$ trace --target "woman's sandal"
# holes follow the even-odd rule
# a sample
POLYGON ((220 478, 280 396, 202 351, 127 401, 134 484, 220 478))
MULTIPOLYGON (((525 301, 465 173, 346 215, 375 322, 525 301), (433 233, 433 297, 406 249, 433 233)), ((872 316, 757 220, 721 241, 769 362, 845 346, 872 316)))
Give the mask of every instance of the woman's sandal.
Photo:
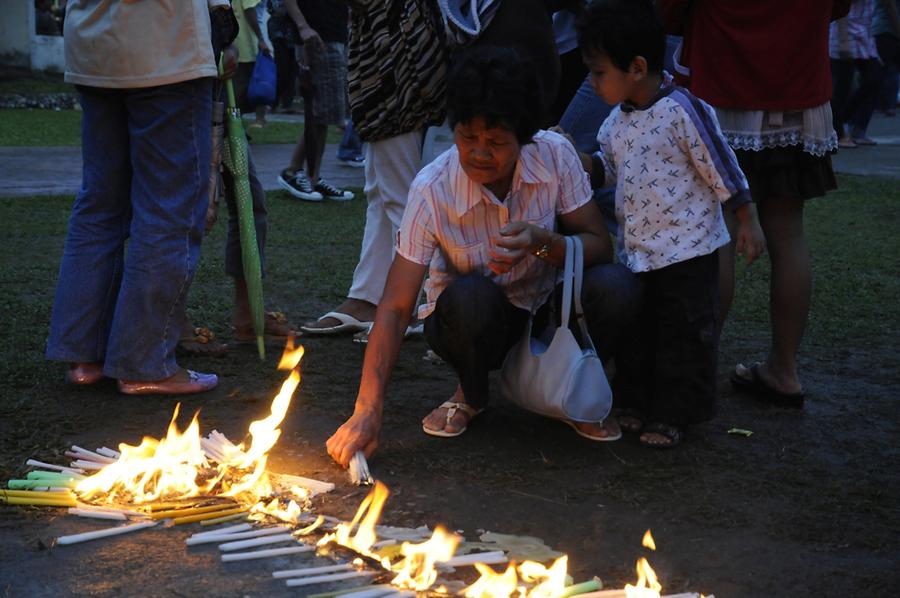
POLYGON ((646 446, 659 449, 668 449, 677 447, 683 442, 685 433, 683 428, 676 426, 657 422, 644 425, 640 439, 640 443, 646 446), (644 438, 644 434, 657 434, 665 437, 669 441, 664 443, 652 442, 644 438))
POLYGON ((427 428, 423 422, 423 430, 426 434, 437 437, 448 438, 459 436, 466 431, 469 423, 485 409, 476 409, 462 402, 448 400, 441 404, 437 409, 446 408, 447 412, 445 421, 444 428, 440 430, 435 430, 427 428), (446 428, 457 411, 461 411, 468 416, 468 420, 465 426, 454 432, 447 432, 446 428))

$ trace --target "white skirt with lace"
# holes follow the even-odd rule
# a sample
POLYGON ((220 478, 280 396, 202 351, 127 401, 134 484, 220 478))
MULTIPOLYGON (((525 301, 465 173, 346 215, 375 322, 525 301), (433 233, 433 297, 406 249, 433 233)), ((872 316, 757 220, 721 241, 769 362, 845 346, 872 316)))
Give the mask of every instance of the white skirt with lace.
POLYGON ((757 151, 765 149, 798 145, 807 153, 821 157, 837 148, 837 135, 834 129, 830 101, 819 106, 803 110, 783 111, 739 110, 715 108, 720 126, 730 146, 734 149, 757 151))

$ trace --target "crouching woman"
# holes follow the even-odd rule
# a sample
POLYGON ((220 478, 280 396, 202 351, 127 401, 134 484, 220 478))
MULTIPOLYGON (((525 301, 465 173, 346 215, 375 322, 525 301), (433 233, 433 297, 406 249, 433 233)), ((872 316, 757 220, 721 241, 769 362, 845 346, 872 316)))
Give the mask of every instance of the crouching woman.
MULTIPOLYGON (((423 420, 424 433, 444 437, 458 436, 488 403, 488 372, 501 366, 506 354, 523 333, 531 311, 549 318, 559 268, 564 264, 566 243, 556 224, 569 235, 578 235, 583 242, 585 269, 582 299, 591 335, 601 357, 610 357, 617 337, 632 317, 640 290, 626 268, 612 264, 612 244, 577 154, 561 135, 537 129, 542 113, 534 71, 511 49, 481 48, 458 58, 448 79, 448 116, 455 144, 426 167, 414 179, 398 236, 395 256, 369 339, 354 413, 326 443, 330 455, 344 467, 358 449, 369 455, 377 448, 386 388, 426 273, 426 303, 419 307, 427 342, 455 371, 460 381, 453 397, 436 408, 423 420)), ((616 424, 610 419, 602 423, 571 423, 578 433, 595 440, 612 440, 621 435, 616 424)))

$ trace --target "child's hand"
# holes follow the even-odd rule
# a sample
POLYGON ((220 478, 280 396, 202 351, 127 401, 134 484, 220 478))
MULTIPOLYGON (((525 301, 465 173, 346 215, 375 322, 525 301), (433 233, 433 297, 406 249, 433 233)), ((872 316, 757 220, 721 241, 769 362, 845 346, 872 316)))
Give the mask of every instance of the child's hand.
POLYGON ((558 125, 549 128, 548 131, 557 133, 561 135, 574 147, 576 146, 574 138, 568 133, 564 130, 558 125))
POLYGON ((755 205, 748 202, 736 210, 736 214, 739 221, 736 233, 735 248, 737 255, 744 256, 747 264, 749 265, 766 250, 766 240, 758 220, 755 205))
POLYGON ((488 266, 494 274, 502 274, 508 272, 526 256, 532 249, 540 244, 534 226, 524 222, 513 222, 508 224, 499 231, 500 236, 492 239, 489 250, 490 258, 488 266))

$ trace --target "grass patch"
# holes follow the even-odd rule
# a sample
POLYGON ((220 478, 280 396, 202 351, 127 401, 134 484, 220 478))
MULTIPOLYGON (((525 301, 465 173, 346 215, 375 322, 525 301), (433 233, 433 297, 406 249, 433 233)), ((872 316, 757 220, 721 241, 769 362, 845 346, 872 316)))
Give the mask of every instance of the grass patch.
POLYGON ((27 72, 27 76, 0 76, 0 95, 13 94, 18 94, 22 95, 52 93, 75 93, 74 86, 64 81, 62 74, 47 73, 43 74, 27 72))
MULTIPOLYGON (((37 146, 79 146, 81 142, 81 110, 1 109, 0 114, 0 146, 14 146, 18 147, 37 146)), ((261 129, 247 128, 252 144, 294 144, 303 130, 303 123, 270 121, 261 129)), ((332 126, 328 129, 327 143, 340 143, 341 135, 337 128, 332 126)), ((252 122, 245 117, 245 128, 252 122)))

